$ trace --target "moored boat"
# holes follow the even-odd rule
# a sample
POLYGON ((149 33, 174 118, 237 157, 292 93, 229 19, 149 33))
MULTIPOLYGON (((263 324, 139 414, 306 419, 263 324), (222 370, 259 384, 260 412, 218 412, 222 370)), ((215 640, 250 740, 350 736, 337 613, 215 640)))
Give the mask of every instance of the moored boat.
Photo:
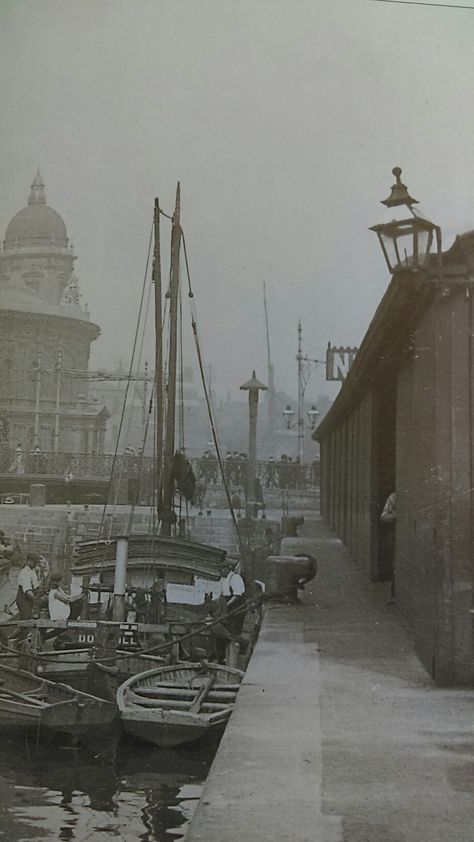
POLYGON ((234 703, 244 674, 239 670, 225 666, 205 663, 181 664, 154 669, 131 677, 120 686, 117 692, 117 703, 124 728, 129 734, 162 747, 171 747, 195 741, 211 733, 217 733, 223 730, 232 712, 234 703))
POLYGON ((38 730, 42 728, 79 737, 98 728, 103 728, 111 724, 116 717, 117 710, 115 705, 92 695, 76 690, 64 684, 49 681, 23 670, 19 670, 0 664, 0 729, 38 730))

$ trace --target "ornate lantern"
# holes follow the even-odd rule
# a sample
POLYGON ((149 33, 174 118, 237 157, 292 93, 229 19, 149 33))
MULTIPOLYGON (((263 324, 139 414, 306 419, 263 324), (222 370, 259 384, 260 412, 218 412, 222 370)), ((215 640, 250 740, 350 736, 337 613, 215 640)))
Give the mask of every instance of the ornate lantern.
POLYGON ((287 429, 291 429, 292 423, 295 413, 293 409, 292 409, 290 405, 287 405, 285 409, 283 410, 282 414, 286 424, 287 428, 287 429))
POLYGON ((319 410, 317 410, 316 406, 313 404, 307 413, 310 423, 312 429, 314 429, 317 419, 320 414, 319 410))
POLYGON ((397 182, 392 186, 390 196, 381 203, 390 208, 404 206, 408 208, 411 216, 386 223, 375 225, 369 228, 377 234, 389 270, 392 274, 398 271, 409 269, 413 271, 418 271, 426 269, 430 261, 430 256, 436 252, 439 261, 441 254, 441 228, 427 219, 412 207, 419 202, 411 197, 406 187, 401 181, 401 170, 398 166, 392 170, 397 182))

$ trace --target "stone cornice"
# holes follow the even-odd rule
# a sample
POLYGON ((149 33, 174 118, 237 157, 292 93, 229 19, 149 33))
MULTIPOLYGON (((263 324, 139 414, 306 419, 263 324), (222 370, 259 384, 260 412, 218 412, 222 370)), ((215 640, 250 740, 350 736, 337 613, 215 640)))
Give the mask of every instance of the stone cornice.
POLYGON ((97 338, 100 334, 100 327, 85 318, 79 318, 75 315, 64 313, 52 313, 34 312, 26 310, 4 309, 0 307, 0 320, 10 322, 14 320, 24 323, 30 323, 33 328, 35 324, 39 326, 40 322, 43 329, 46 322, 50 322, 52 326, 59 327, 66 332, 73 330, 79 332, 89 335, 91 341, 97 338))

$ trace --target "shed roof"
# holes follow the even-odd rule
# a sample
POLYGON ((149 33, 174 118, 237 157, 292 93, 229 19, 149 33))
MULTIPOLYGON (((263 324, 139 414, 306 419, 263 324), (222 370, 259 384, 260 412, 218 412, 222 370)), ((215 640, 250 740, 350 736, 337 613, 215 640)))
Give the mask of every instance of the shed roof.
POLYGON ((312 438, 319 441, 360 401, 371 386, 390 364, 398 365, 409 346, 409 338, 422 314, 433 300, 439 287, 456 286, 460 281, 465 285, 474 285, 474 230, 456 237, 452 246, 443 255, 441 277, 434 264, 428 274, 403 271, 394 274, 368 328, 348 374, 330 410, 312 434, 312 438))

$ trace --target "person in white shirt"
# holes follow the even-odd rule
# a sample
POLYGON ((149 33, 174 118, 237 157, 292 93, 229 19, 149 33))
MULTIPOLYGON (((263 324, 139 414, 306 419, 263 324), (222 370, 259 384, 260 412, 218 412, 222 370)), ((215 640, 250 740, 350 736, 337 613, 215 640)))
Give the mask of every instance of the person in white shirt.
MULTIPOLYGON (((229 563, 223 573, 225 574, 221 580, 222 594, 227 602, 227 611, 233 611, 242 605, 245 601, 245 584, 241 575, 229 563)), ((241 634, 245 616, 245 611, 232 615, 227 619, 226 623, 232 636, 238 636, 241 634)))
POLYGON ((38 557, 34 554, 28 554, 25 565, 20 571, 18 578, 18 588, 16 600, 21 619, 32 619, 34 601, 40 584, 38 578, 35 568, 38 562, 38 557))
POLYGON ((82 603, 82 594, 72 596, 66 593, 61 586, 62 578, 59 574, 52 574, 50 581, 50 588, 48 598, 48 606, 50 619, 55 620, 67 620, 71 618, 71 614, 75 620, 79 614, 82 603))

